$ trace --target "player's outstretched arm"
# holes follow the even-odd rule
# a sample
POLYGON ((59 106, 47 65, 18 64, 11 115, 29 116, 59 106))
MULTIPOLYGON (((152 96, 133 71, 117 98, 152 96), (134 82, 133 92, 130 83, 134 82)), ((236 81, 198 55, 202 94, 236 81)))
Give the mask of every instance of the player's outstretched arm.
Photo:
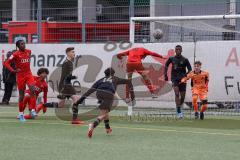
POLYGON ((74 105, 82 104, 85 99, 90 95, 96 91, 101 81, 101 79, 99 80, 93 84, 93 86, 86 92, 81 96, 81 99, 80 97, 78 101, 77 99, 77 101, 74 105))
POLYGON ((188 80, 193 78, 193 73, 191 72, 187 74, 186 77, 182 78, 180 83, 186 83, 188 80))
POLYGON ((117 58, 120 59, 121 59, 125 56, 128 56, 129 52, 129 50, 127 51, 125 51, 117 54, 117 58))
POLYGON ((141 49, 143 49, 145 54, 149 55, 160 58, 163 58, 163 56, 155 52, 150 51, 144 48, 141 49))

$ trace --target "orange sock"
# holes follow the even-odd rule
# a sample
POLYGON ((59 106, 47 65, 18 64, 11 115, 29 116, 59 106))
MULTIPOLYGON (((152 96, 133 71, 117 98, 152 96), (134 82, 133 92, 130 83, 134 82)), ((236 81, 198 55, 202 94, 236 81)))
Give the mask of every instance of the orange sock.
POLYGON ((205 105, 202 105, 201 110, 201 112, 205 112, 207 109, 207 104, 203 104, 205 105))
POLYGON ((198 112, 198 106, 197 102, 198 96, 197 95, 193 95, 192 99, 192 103, 194 108, 194 112, 198 112))

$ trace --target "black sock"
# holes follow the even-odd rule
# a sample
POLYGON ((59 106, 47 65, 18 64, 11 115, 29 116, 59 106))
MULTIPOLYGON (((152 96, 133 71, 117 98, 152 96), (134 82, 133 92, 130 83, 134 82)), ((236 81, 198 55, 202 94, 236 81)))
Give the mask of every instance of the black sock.
POLYGON ((110 129, 109 120, 109 119, 105 120, 104 119, 105 129, 110 129))
POLYGON ((73 105, 72 109, 73 115, 73 120, 77 119, 78 115, 78 106, 77 105, 73 105))
POLYGON ((101 120, 97 118, 98 119, 94 121, 93 126, 95 128, 98 126, 101 120))

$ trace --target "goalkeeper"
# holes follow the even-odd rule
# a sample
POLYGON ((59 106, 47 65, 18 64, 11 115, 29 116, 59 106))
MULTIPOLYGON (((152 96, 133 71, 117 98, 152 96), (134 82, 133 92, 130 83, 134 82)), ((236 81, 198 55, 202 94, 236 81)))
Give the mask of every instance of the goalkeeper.
POLYGON ((100 111, 100 113, 96 120, 93 123, 89 124, 88 137, 91 138, 93 133, 94 128, 96 128, 103 119, 104 121, 105 127, 107 134, 111 133, 112 131, 109 124, 109 114, 108 114, 112 108, 111 108, 113 103, 114 97, 114 95, 116 91, 117 86, 121 84, 127 84, 130 90, 130 91, 131 98, 134 106, 135 102, 135 97, 133 89, 133 84, 132 86, 131 80, 127 79, 117 78, 119 77, 114 76, 115 72, 113 68, 108 68, 103 72, 105 73, 105 77, 101 79, 94 83, 92 87, 84 94, 82 96, 77 102, 73 104, 73 108, 78 109, 78 104, 80 104, 91 94, 96 91, 96 95, 98 100, 100 103, 99 107, 100 111))
POLYGON ((207 97, 208 89, 209 77, 209 73, 201 70, 201 65, 202 65, 200 61, 196 61, 194 64, 194 71, 191 72, 187 74, 187 76, 182 79, 181 82, 181 83, 185 83, 187 80, 191 79, 192 81, 192 102, 194 107, 195 115, 195 119, 198 119, 199 117, 198 106, 197 101, 199 96, 202 106, 201 105, 200 115, 200 119, 203 120, 204 118, 204 113, 207 109, 207 104, 208 102, 207 97))

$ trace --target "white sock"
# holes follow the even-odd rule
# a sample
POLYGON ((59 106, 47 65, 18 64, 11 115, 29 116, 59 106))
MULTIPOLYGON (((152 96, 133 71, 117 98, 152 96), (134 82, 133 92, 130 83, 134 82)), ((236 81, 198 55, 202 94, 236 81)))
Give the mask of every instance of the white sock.
POLYGON ((23 112, 19 112, 19 115, 23 115, 23 112))

